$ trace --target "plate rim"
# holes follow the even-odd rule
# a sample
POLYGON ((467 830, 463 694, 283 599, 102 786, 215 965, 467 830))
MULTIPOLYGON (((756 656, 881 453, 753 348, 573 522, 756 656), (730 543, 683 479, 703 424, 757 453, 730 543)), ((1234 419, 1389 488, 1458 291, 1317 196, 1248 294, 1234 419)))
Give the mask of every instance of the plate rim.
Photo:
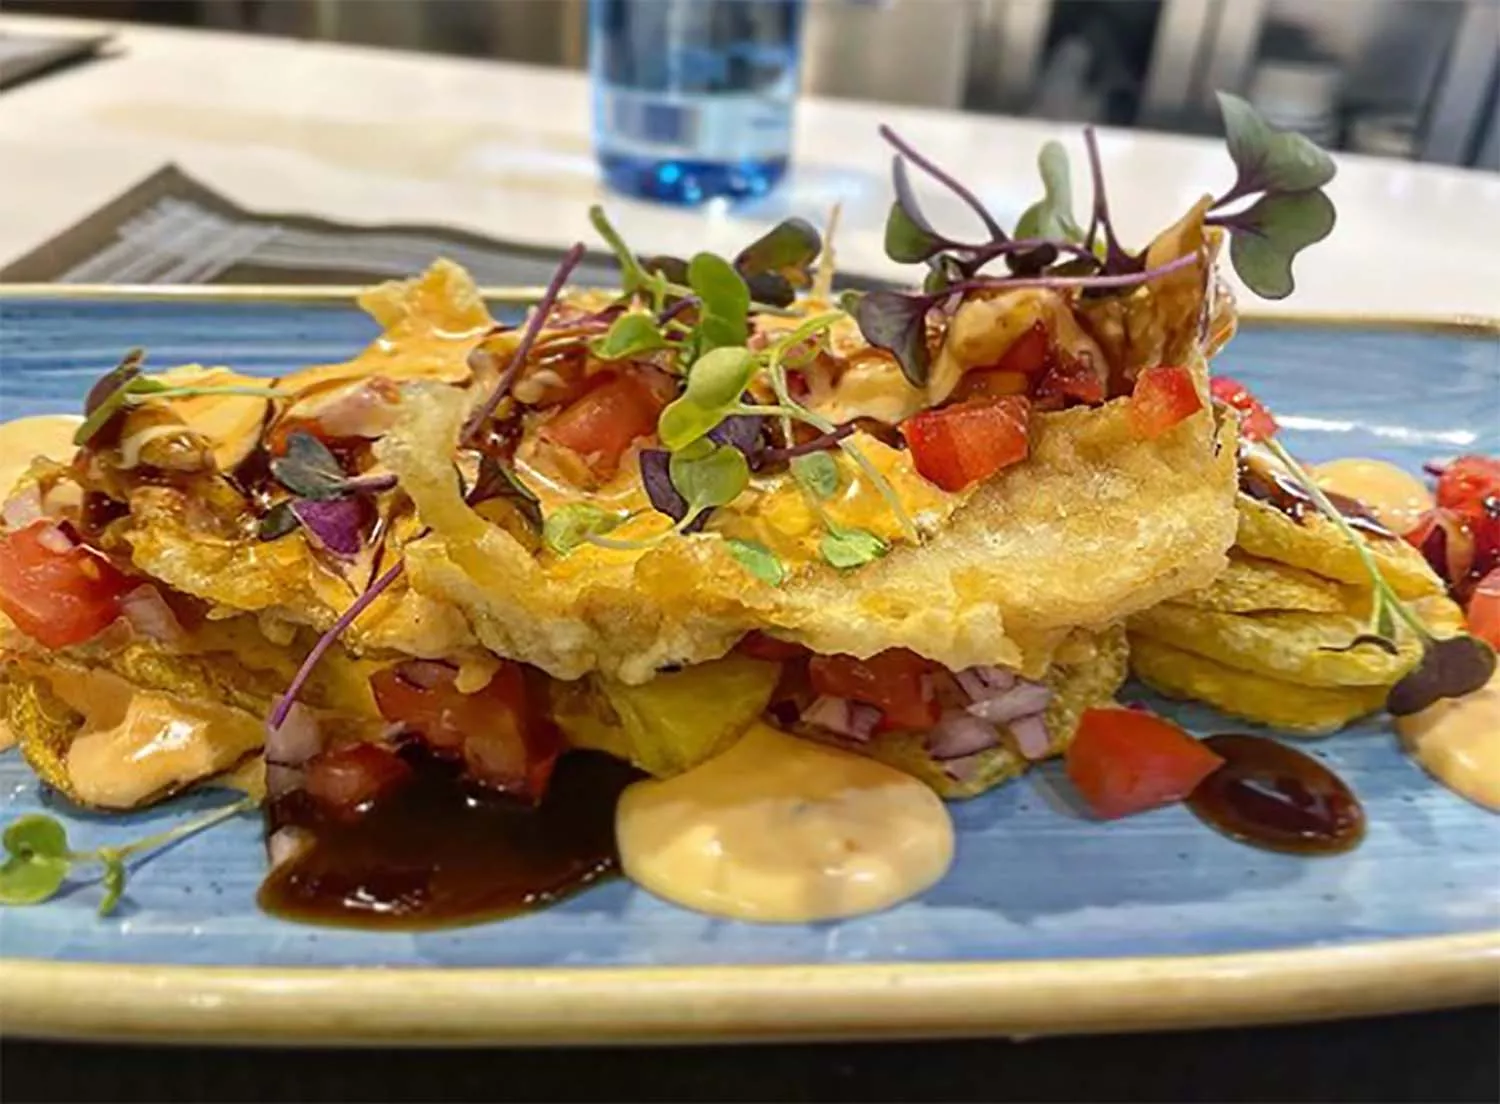
MULTIPOLYGON (((955 962, 580 968, 244 967, 137 964, 0 957, 0 991, 6 995, 0 1034, 46 1038, 258 1044, 425 1045, 521 1045, 1052 1035, 1298 1022, 1500 1002, 1500 932, 1496 930, 1223 954, 955 962)), ((0 283, 0 300, 352 303, 364 285, 112 285, 0 283)), ((1249 311, 1240 318, 1256 326, 1361 327, 1500 337, 1500 317, 1249 311)), ((481 287, 490 302, 529 303, 542 296, 540 286, 481 287)))
MULTIPOLYGON (((374 281, 369 284, 246 284, 194 285, 176 284, 0 283, 0 300, 98 300, 128 302, 235 302, 336 303, 351 302, 369 288, 387 281, 374 281)), ((1237 320, 1259 326, 1355 327, 1424 331, 1462 335, 1500 337, 1500 315, 1457 313, 1451 315, 1414 313, 1282 310, 1268 311, 1238 308, 1237 320)), ((479 287, 480 296, 488 302, 528 304, 539 300, 547 289, 540 285, 497 285, 479 287)))
POLYGON ((249 967, 157 966, 0 959, 0 990, 6 994, 5 1033, 34 1037, 231 1044, 454 1045, 529 1045, 1053 1035, 1300 1022, 1500 1002, 1500 931, 1219 955, 951 963, 564 968, 249 967))

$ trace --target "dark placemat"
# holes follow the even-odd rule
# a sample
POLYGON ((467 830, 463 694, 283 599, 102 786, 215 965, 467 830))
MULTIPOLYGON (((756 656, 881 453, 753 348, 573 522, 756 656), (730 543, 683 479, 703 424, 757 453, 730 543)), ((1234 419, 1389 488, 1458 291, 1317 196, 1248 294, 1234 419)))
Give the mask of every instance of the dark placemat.
POLYGON ((105 34, 65 35, 20 33, 0 33, 0 92, 55 70, 95 58, 112 36, 105 34))
POLYGON ((139 1101, 504 1101, 599 1100, 612 1101, 1340 1101, 1485 1102, 1500 1100, 1500 1010, 1471 1010, 1303 1027, 1007 1042, 981 1041, 648 1049, 409 1051, 243 1050, 10 1043, 0 1049, 0 1095, 6 1102, 84 1100, 139 1101))

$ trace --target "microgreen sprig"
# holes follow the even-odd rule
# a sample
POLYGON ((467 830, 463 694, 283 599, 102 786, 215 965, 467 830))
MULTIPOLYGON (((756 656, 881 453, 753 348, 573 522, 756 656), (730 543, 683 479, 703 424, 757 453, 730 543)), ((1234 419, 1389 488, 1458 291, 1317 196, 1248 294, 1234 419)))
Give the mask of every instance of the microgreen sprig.
POLYGON ((150 402, 209 395, 237 395, 285 400, 286 394, 271 387, 257 387, 249 385, 199 386, 175 386, 142 374, 145 352, 138 347, 129 351, 118 365, 94 383, 85 401, 85 419, 75 432, 73 443, 79 447, 85 446, 128 409, 150 402))
POLYGON ((28 814, 9 824, 2 837, 7 859, 0 867, 0 904, 11 906, 38 904, 56 895, 77 863, 96 863, 102 867, 100 881, 105 891, 97 910, 100 916, 111 914, 122 896, 127 878, 126 860, 137 854, 160 849, 180 839, 196 834, 232 817, 258 807, 256 799, 246 798, 170 828, 121 846, 74 852, 70 847, 64 825, 47 814, 28 814))
POLYGON ((1348 647, 1371 643, 1395 655, 1394 620, 1398 618, 1415 634, 1423 649, 1420 663, 1395 684, 1387 697, 1387 710, 1397 717, 1421 711, 1442 698, 1457 698, 1478 690, 1488 682, 1496 667, 1496 653, 1487 643, 1467 633, 1437 639, 1385 579, 1364 541, 1300 464, 1279 441, 1271 437, 1264 443, 1299 483, 1321 513, 1339 528, 1346 539, 1350 541, 1373 584, 1373 607, 1369 629, 1357 636, 1348 647))

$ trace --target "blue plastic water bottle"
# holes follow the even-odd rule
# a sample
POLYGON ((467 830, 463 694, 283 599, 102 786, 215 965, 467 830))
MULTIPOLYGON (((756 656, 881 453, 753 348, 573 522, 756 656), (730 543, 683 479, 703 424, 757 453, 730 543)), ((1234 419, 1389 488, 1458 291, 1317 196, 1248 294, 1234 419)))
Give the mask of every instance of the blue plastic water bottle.
POLYGON ((738 198, 765 194, 784 176, 791 148, 793 107, 798 84, 798 40, 804 0, 592 0, 590 53, 596 152, 607 183, 625 194, 675 203, 696 204, 717 197, 738 198))

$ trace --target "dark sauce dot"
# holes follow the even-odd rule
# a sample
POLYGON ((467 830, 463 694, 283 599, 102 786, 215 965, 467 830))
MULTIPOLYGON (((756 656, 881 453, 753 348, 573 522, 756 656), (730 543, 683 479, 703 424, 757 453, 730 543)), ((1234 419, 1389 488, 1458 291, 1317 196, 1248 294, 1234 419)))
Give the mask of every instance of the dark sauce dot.
POLYGON ((1224 765, 1203 781, 1187 800, 1188 807, 1206 823, 1238 841, 1271 850, 1302 854, 1335 853, 1353 849, 1363 837, 1365 822, 1363 810, 1354 794, 1332 771, 1308 755, 1269 738, 1237 734, 1209 736, 1203 743, 1225 760, 1224 765))
POLYGON ((570 752, 560 760, 545 799, 536 808, 467 784, 454 764, 426 754, 407 757, 414 769, 411 779, 388 796, 379 798, 352 821, 327 817, 299 790, 272 804, 271 829, 295 828, 311 836, 309 847, 270 872, 259 893, 259 904, 273 914, 300 921, 372 928, 425 929, 491 920, 546 906, 617 872, 619 862, 614 831, 615 806, 622 790, 641 775, 616 759, 594 752, 570 752))
MULTIPOLYGON (((1279 473, 1242 459, 1239 466, 1240 490, 1250 497, 1274 507, 1299 523, 1310 513, 1317 514, 1318 510, 1312 499, 1297 482, 1279 473)), ((1332 506, 1343 516, 1350 526, 1374 536, 1393 539, 1395 535, 1378 521, 1374 514, 1361 501, 1325 489, 1324 495, 1332 506)))

